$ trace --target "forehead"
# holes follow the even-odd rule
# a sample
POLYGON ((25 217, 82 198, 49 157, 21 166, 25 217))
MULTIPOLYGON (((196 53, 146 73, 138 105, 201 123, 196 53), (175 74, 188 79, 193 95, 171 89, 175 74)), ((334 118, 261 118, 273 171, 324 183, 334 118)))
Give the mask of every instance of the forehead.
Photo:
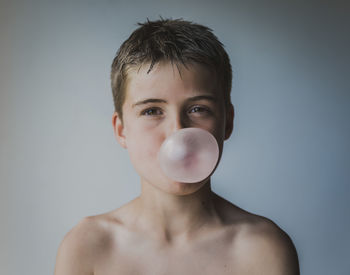
POLYGON ((136 68, 132 68, 128 70, 128 79, 126 87, 126 100, 137 100, 141 98, 154 97, 164 98, 175 97, 182 95, 194 96, 199 94, 208 94, 221 99, 221 93, 216 80, 217 79, 212 71, 202 65, 196 64, 186 64, 186 66, 179 64, 174 64, 167 62, 156 63, 149 73, 150 64, 146 64, 136 68))

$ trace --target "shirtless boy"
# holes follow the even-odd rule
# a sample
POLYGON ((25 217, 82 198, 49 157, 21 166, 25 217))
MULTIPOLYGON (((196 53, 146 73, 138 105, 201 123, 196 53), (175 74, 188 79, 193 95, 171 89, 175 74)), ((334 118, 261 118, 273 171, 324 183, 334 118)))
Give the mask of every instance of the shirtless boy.
POLYGON ((163 141, 174 132, 183 128, 194 127, 205 129, 215 137, 219 146, 219 160, 222 153, 224 141, 230 137, 233 127, 234 110, 230 100, 232 73, 229 59, 221 44, 208 28, 182 20, 148 21, 140 26, 122 45, 113 61, 111 77, 115 108, 112 121, 116 138, 120 145, 128 151, 131 161, 140 177, 141 191, 139 196, 122 207, 104 214, 84 218, 66 234, 58 250, 55 271, 55 275, 196 275, 228 274, 233 275, 296 275, 300 273, 297 252, 289 236, 273 222, 267 218, 250 213, 227 201, 212 191, 210 177, 195 183, 184 183, 171 180, 162 173, 157 162, 157 154, 163 141))

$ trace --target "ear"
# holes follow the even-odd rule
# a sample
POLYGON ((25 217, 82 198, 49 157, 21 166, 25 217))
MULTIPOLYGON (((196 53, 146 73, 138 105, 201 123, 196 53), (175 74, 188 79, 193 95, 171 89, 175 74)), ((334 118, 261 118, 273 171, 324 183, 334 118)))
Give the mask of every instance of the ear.
POLYGON ((115 136, 118 142, 122 147, 126 149, 127 148, 125 135, 124 132, 124 127, 123 122, 121 118, 117 112, 114 112, 113 116, 112 117, 112 122, 115 136))
POLYGON ((234 106, 230 103, 226 111, 226 117, 225 134, 225 140, 227 140, 231 135, 233 131, 234 125, 234 106))

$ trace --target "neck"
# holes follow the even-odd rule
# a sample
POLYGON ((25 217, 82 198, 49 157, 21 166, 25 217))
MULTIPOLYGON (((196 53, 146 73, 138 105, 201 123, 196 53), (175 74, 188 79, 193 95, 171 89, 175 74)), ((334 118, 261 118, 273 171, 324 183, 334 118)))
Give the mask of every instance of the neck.
POLYGON ((176 195, 167 193, 147 183, 142 183, 142 190, 141 194, 135 201, 135 209, 136 217, 135 221, 138 227, 145 229, 158 239, 168 243, 178 240, 182 240, 187 241, 197 234, 204 226, 213 225, 220 223, 220 219, 215 207, 214 200, 215 195, 211 189, 210 179, 200 189, 193 193, 186 195, 176 195))

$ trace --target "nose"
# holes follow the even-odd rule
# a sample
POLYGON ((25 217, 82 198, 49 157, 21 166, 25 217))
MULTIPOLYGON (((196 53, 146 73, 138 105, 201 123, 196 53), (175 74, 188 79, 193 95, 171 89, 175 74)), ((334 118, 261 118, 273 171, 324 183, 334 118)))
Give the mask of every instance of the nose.
POLYGON ((170 134, 179 130, 183 128, 189 127, 186 125, 184 117, 179 113, 176 114, 174 114, 173 118, 171 120, 171 125, 170 130, 171 128, 170 134))

